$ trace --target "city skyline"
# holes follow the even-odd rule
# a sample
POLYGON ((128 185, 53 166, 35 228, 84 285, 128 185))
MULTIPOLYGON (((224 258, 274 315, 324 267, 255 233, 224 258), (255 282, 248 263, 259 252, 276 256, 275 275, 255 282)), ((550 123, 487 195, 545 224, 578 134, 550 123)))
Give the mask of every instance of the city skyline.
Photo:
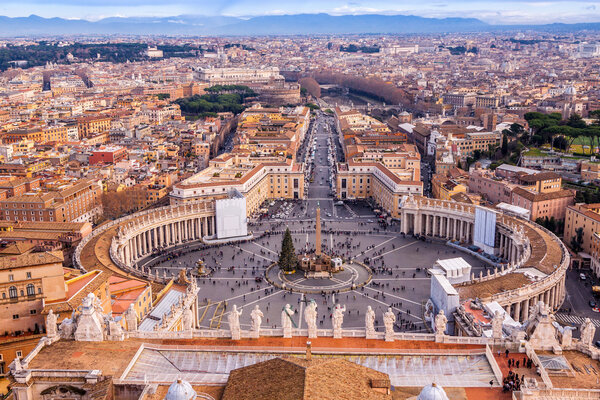
POLYGON ((0 5, 0 15, 11 17, 25 17, 33 14, 47 18, 59 17, 70 19, 81 19, 93 21, 114 17, 165 17, 186 15, 225 16, 242 18, 254 16, 327 13, 333 15, 352 15, 371 14, 394 15, 412 15, 430 18, 441 18, 452 17, 475 18, 492 25, 565 23, 600 22, 600 6, 591 1, 542 1, 536 0, 487 2, 478 0, 417 2, 413 0, 389 2, 383 1, 348 1, 332 0, 325 5, 317 0, 309 0, 304 2, 267 0, 258 4, 245 0, 224 0, 215 2, 187 0, 177 0, 170 2, 159 0, 100 1, 96 0, 80 1, 62 0, 50 2, 35 0, 20 2, 9 0, 0 5))

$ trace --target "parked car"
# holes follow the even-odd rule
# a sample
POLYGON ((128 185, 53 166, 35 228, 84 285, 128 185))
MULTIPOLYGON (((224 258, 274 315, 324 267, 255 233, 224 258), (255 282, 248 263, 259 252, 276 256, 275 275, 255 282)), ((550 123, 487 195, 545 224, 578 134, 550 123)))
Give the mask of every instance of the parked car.
POLYGON ((587 279, 585 274, 581 273, 579 275, 580 279, 585 281, 587 279))

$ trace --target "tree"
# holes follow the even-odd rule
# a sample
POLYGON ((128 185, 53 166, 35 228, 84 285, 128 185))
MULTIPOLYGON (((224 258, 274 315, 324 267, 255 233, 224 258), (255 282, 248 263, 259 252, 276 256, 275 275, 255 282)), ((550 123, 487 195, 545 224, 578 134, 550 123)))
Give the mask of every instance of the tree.
POLYGON ((501 151, 503 156, 506 156, 508 153, 508 140, 507 135, 503 135, 501 151))
POLYGON ((524 132, 523 126, 517 123, 512 123, 509 129, 512 134, 512 136, 517 137, 524 132))
POLYGON ((282 242, 281 252, 280 253, 278 263, 280 269, 286 272, 290 272, 295 269, 298 261, 296 255, 294 247, 293 242, 289 228, 286 229, 282 242))
POLYGON ((575 113, 568 118, 567 125, 571 127, 576 128, 582 129, 587 127, 587 124, 583 120, 579 114, 575 113))
POLYGON ((589 117, 593 118, 594 120, 593 124, 596 125, 600 125, 600 110, 595 110, 590 112, 589 113, 589 117))
POLYGON ((572 250, 576 253, 580 252, 582 250, 583 238, 583 227, 580 227, 575 230, 576 235, 572 237, 571 242, 571 246, 572 250))
POLYGON ((311 95, 316 98, 320 98, 321 96, 321 90, 320 86, 316 80, 315 82, 315 79, 311 77, 304 77, 299 80, 300 86, 301 84, 301 89, 303 89, 311 95))

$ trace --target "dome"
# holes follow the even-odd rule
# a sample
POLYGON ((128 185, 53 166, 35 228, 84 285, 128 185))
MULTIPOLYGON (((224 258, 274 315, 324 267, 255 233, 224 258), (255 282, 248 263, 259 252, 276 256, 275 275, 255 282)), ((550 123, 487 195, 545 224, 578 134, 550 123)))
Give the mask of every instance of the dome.
POLYGON ((416 400, 449 400, 449 399, 442 387, 432 383, 432 384, 425 386, 422 390, 416 400))
POLYGON ((196 397, 196 393, 193 389, 190 383, 181 379, 177 379, 177 381, 171 384, 165 397, 165 400, 191 400, 196 397))
POLYGON ((570 95, 576 95, 576 89, 572 86, 568 87, 565 91, 565 94, 570 95))

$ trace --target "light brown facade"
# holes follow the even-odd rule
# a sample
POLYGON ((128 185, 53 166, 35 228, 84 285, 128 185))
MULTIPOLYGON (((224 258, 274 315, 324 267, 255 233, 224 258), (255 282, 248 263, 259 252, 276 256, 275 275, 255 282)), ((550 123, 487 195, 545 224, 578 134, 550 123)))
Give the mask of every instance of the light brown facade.
POLYGON ((34 253, 17 256, 12 256, 0 258, 0 326, 4 327, 3 331, 11 333, 18 332, 27 332, 42 331, 44 320, 41 314, 43 306, 43 301, 55 300, 64 298, 66 293, 63 275, 63 256, 61 251, 56 252, 34 253))
POLYGON ((594 250, 592 237, 597 233, 600 232, 600 204, 576 204, 567 207, 566 210, 564 234, 564 240, 566 244, 570 245, 571 239, 575 237, 578 228, 583 228, 583 239, 582 248, 585 253, 592 254, 594 250))
POLYGON ((101 203, 100 199, 101 189, 94 180, 84 179, 66 189, 38 194, 14 196, 0 202, 0 220, 13 221, 36 221, 59 222, 77 222, 90 221, 101 211, 101 203))

